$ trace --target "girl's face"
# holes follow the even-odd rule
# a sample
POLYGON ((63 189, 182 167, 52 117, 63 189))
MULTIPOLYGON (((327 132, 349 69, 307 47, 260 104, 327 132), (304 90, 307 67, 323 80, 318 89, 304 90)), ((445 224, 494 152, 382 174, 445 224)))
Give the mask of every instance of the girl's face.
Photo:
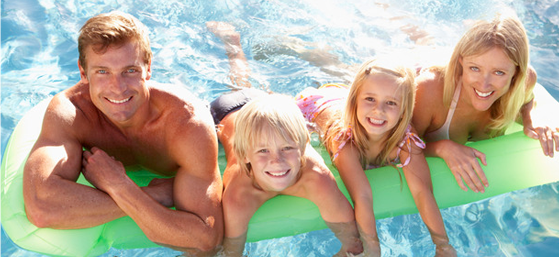
POLYGON ((463 69, 462 82, 465 101, 469 104, 476 110, 481 111, 485 111, 489 109, 495 101, 505 94, 509 90, 511 83, 516 71, 516 67, 501 48, 495 47, 490 50, 480 55, 463 57, 459 59, 463 69))
POLYGON ((357 96, 357 118, 360 124, 364 127, 368 134, 373 139, 383 137, 397 125, 400 119, 400 113, 402 102, 402 93, 397 84, 394 77, 383 73, 369 75, 362 86, 360 91, 357 96))
POLYGON ((245 162, 250 163, 255 182, 265 191, 269 191, 280 192, 296 183, 300 171, 301 163, 301 151, 298 144, 292 140, 286 140, 280 135, 270 128, 264 128, 260 138, 255 143, 254 147, 248 151, 245 162))

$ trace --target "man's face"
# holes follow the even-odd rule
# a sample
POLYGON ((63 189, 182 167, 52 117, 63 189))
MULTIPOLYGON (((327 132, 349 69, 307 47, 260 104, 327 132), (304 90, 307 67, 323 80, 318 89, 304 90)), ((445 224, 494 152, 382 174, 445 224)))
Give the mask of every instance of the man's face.
POLYGON ((86 49, 86 68, 80 67, 81 78, 83 83, 89 84, 89 91, 91 99, 95 106, 100 110, 112 121, 118 124, 125 124, 131 121, 137 111, 145 102, 149 100, 149 92, 146 82, 151 76, 151 65, 144 62, 142 54, 136 42, 129 42, 122 45, 115 46, 111 44, 105 52, 100 54, 93 51, 91 46, 86 49))

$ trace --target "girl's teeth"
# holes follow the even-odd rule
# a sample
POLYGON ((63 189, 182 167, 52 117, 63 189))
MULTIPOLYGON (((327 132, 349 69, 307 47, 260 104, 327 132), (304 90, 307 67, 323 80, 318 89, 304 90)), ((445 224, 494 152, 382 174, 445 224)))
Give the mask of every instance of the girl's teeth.
POLYGON ((380 125, 384 123, 384 121, 382 120, 378 120, 370 118, 367 119, 369 119, 369 123, 370 122, 373 124, 380 125))
POLYGON ((486 97, 492 94, 494 92, 492 91, 486 93, 482 93, 482 92, 477 90, 476 88, 475 90, 476 94, 481 97, 486 97))

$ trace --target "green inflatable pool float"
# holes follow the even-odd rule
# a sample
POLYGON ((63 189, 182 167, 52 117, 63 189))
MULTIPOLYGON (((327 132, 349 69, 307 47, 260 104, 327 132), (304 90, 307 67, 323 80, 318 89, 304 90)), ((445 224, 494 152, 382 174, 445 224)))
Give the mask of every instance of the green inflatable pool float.
MULTIPOLYGON (((23 168, 29 152, 40 132, 43 116, 49 101, 45 100, 28 112, 20 121, 14 130, 6 149, 1 168, 1 181, 2 185, 1 198, 1 222, 4 229, 13 242, 24 249, 50 255, 75 256, 95 256, 105 253, 110 248, 125 249, 159 247, 146 237, 133 220, 127 216, 99 226, 86 229, 68 230, 60 230, 36 227, 29 222, 25 213, 22 192, 22 184, 23 168)), ((519 189, 559 181, 559 157, 550 158, 543 155, 539 142, 525 136, 521 130, 520 126, 516 126, 505 136, 468 144, 486 154, 488 166, 483 167, 490 184, 485 193, 464 192, 458 186, 453 176, 441 158, 428 158, 436 199, 440 208, 445 208, 469 203, 519 189)), ((249 223, 248 242, 294 235, 311 231, 327 228, 319 213, 318 208, 309 200, 288 196, 279 196, 267 201, 256 213, 249 223)), ((365 171, 373 189, 375 216, 379 219, 406 214, 416 213, 417 209, 405 181, 402 187, 398 173, 392 166, 365 171)), ((535 93, 547 110, 559 111, 559 105, 539 84, 535 93)), ((154 176, 150 172, 139 170, 129 170, 128 174, 141 186, 147 185, 154 176)), ((331 162, 325 150, 315 142, 314 146, 322 155, 336 177, 341 190, 348 198, 349 195, 331 162)), ((219 159, 221 170, 225 167, 225 158, 221 150, 219 159)), ((90 184, 81 176, 79 182, 85 184, 90 184)))

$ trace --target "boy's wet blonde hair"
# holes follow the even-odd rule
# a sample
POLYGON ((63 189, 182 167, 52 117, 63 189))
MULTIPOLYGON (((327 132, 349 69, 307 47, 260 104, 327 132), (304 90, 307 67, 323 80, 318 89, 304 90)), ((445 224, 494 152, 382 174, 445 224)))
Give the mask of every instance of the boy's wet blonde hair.
POLYGON ((324 136, 324 144, 331 156, 339 150, 333 147, 346 140, 352 140, 358 149, 363 168, 366 168, 369 163, 380 165, 390 164, 389 155, 392 151, 404 138, 407 128, 411 121, 415 99, 415 72, 411 68, 397 62, 386 59, 373 59, 364 63, 359 70, 350 88, 345 107, 341 117, 341 123, 336 118, 332 119, 330 127, 324 136), (360 92, 368 77, 377 74, 385 74, 393 77, 401 95, 400 114, 400 120, 390 132, 386 145, 376 159, 372 160, 367 160, 366 153, 369 147, 369 139, 366 130, 359 122, 357 116, 357 103, 360 92), (350 129, 352 137, 348 139, 348 133, 343 133, 350 129))
POLYGON ((481 55, 496 47, 502 50, 516 67, 515 75, 513 76, 509 90, 494 103, 490 108, 492 121, 487 128, 490 136, 502 134, 515 120, 519 112, 521 107, 532 99, 532 88, 527 88, 525 83, 529 60, 529 45, 527 36, 524 27, 516 16, 506 15, 498 15, 491 21, 479 21, 464 34, 456 46, 452 55, 450 61, 445 70, 444 79, 444 96, 443 101, 446 106, 450 106, 457 84, 463 73, 463 69, 459 59, 466 57, 481 55))
MULTIPOLYGON (((251 169, 250 164, 244 162, 248 152, 253 149, 258 141, 269 138, 271 133, 281 137, 287 141, 293 141, 298 144, 301 154, 304 154, 306 147, 310 140, 309 133, 306 127, 305 121, 300 110, 292 97, 278 94, 271 94, 258 97, 251 101, 240 109, 235 121, 235 131, 233 141, 233 145, 234 151, 242 171, 246 172, 250 176, 251 169)), ((304 159, 302 159, 301 167, 304 165, 304 159)))
POLYGON ((113 12, 101 14, 91 18, 82 26, 78 40, 79 62, 82 67, 86 70, 86 50, 90 45, 93 51, 100 54, 105 52, 111 46, 120 46, 129 42, 136 42, 143 54, 144 63, 148 65, 151 61, 152 55, 149 38, 149 32, 146 26, 133 16, 119 11, 113 11, 113 12))

